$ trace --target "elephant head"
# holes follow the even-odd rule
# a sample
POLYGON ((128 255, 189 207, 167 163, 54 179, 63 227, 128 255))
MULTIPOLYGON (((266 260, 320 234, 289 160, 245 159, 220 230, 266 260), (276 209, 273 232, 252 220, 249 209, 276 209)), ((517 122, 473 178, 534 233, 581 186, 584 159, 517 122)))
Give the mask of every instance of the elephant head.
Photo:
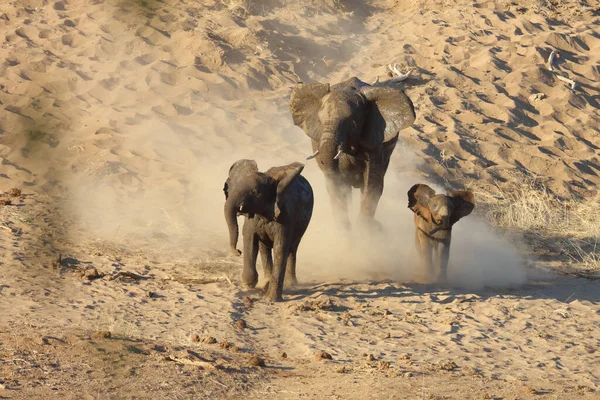
POLYGON ((257 164, 254 160, 243 159, 237 161, 231 166, 228 177, 223 188, 226 199, 224 209, 225 218, 228 226, 231 250, 234 255, 242 255, 237 246, 239 231, 237 220, 237 215, 244 215, 249 218, 259 215, 270 221, 277 221, 285 211, 280 200, 293 180, 302 172, 304 165, 300 163, 293 163, 285 166, 272 168, 265 173, 259 172, 257 164))
POLYGON ((441 194, 436 194, 434 190, 425 184, 415 184, 408 192, 408 197, 409 201, 408 206, 411 210, 422 218, 436 226, 428 235, 432 235, 441 230, 448 230, 460 219, 470 214, 474 208, 474 196, 472 192, 467 190, 455 191, 449 191, 447 195, 441 194))
POLYGON ((318 144, 317 150, 311 158, 318 154, 322 169, 326 174, 338 170, 338 160, 342 153, 356 154, 359 149, 364 151, 375 150, 384 143, 396 139, 400 130, 409 126, 415 121, 414 105, 401 89, 390 86, 370 86, 355 78, 333 86, 320 83, 305 84, 300 83, 295 86, 291 95, 290 108, 294 124, 302 128, 309 137, 318 144))

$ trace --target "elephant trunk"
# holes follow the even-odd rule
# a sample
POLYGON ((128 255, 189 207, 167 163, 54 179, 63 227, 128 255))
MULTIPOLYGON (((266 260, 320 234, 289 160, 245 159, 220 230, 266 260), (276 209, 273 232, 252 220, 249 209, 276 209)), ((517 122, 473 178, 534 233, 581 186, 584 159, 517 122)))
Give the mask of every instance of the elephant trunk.
POLYGON ((450 224, 450 216, 448 215, 449 216, 444 216, 442 219, 442 227, 445 229, 449 229, 451 227, 450 224))
POLYGON ((342 148, 342 144, 333 133, 324 133, 319 145, 318 149, 320 157, 321 162, 324 168, 323 169, 325 173, 333 173, 338 170, 339 162, 338 160, 341 154, 342 148))
POLYGON ((436 233, 441 230, 446 230, 451 228, 450 220, 450 216, 448 215, 443 215, 441 218, 441 223, 438 224, 434 229, 429 232, 430 235, 434 235, 436 233))
POLYGON ((232 253, 237 256, 241 255, 241 252, 237 248, 237 244, 239 233, 237 218, 237 213, 239 206, 235 200, 230 196, 228 200, 225 202, 224 213, 226 222, 229 230, 229 234, 230 246, 232 253))

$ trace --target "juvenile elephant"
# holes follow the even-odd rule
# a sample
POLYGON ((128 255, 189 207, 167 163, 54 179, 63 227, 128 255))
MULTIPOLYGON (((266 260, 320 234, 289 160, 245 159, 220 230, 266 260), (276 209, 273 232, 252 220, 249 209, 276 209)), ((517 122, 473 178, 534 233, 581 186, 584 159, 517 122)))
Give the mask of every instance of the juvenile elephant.
POLYGON ((446 282, 452 229, 453 225, 462 218, 470 214, 474 208, 474 194, 470 191, 449 191, 447 195, 441 194, 436 194, 434 190, 425 184, 416 184, 408 192, 408 207, 414 212, 415 234, 416 246, 420 256, 423 269, 422 272, 431 278, 434 265, 434 256, 437 267, 436 281, 446 282))
POLYGON ((256 264, 259 248, 265 276, 268 280, 265 290, 265 297, 271 301, 281 301, 284 282, 289 286, 297 283, 295 270, 297 249, 311 219, 314 201, 312 188, 308 181, 300 174, 305 166, 299 162, 270 169, 264 173, 258 171, 257 163, 253 160, 242 159, 236 162, 231 166, 228 177, 224 185, 225 203, 224 212, 229 231, 231 252, 235 255, 242 255, 237 248, 238 232, 237 215, 244 215, 245 219, 243 231, 244 263, 242 277, 243 284, 251 288, 256 286, 258 279, 256 264), (273 248, 274 262, 271 252, 273 248))
POLYGON ((290 109, 295 125, 300 127, 310 137, 314 154, 307 159, 315 158, 325 177, 335 219, 345 227, 349 227, 348 210, 348 197, 353 188, 360 188, 362 195, 360 214, 361 220, 373 221, 377 206, 383 191, 385 174, 400 131, 414 123, 415 115, 413 104, 403 91, 391 84, 379 83, 372 86, 354 77, 346 81, 333 85, 318 83, 307 84, 299 83, 294 87, 290 101, 290 109))

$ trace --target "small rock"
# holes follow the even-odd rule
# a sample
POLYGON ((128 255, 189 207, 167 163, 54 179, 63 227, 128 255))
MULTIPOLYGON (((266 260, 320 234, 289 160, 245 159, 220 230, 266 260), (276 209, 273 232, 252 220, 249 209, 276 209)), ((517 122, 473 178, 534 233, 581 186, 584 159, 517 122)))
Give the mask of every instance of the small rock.
POLYGON ((156 293, 151 291, 148 291, 147 293, 147 297, 152 298, 154 298, 156 295, 156 293))
POLYGON ((17 197, 21 196, 22 192, 20 189, 16 188, 11 188, 9 191, 9 195, 12 197, 17 197))
POLYGON ((412 372, 407 372, 404 374, 404 378, 405 377, 409 378, 413 376, 412 372))
POLYGON ((206 336, 201 339, 201 342, 207 344, 213 344, 217 343, 217 339, 211 336, 206 336))
POLYGON ((231 348, 235 346, 231 343, 225 340, 223 340, 219 343, 219 347, 226 349, 230 349, 231 348))
POLYGON ((7 206, 12 204, 12 202, 9 198, 3 197, 4 198, 0 198, 0 205, 7 206))
POLYGON ((329 297, 320 296, 318 299, 310 299, 299 305, 291 305, 299 311, 320 311, 318 310, 327 311, 331 311, 335 310, 335 305, 329 297))
POLYGON ((10 19, 6 13, 2 13, 4 14, 0 15, 0 19, 2 20, 9 21, 10 19))
POLYGON ((263 359, 255 355, 252 355, 249 360, 249 364, 252 366, 261 367, 265 367, 265 363, 263 359))
POLYGON ((575 389, 576 391, 584 393, 589 393, 594 391, 593 389, 587 386, 581 385, 577 385, 575 389))
POLYGON ((287 359, 287 357, 288 357, 286 352, 282 352, 280 355, 280 358, 283 359, 287 359))
POLYGON ((88 268, 84 273, 84 278, 91 281, 97 279, 101 277, 97 269, 92 267, 93 268, 88 268))
POLYGON ((244 296, 243 299, 243 301, 245 305, 247 308, 251 308, 253 305, 253 300, 248 296, 244 296))
POLYGON ((112 336, 110 331, 97 331, 91 335, 91 339, 93 340, 110 339, 112 336))
POLYGON ((200 336, 198 334, 194 334, 193 336, 192 334, 192 341, 196 343, 200 342, 201 340, 200 336))
POLYGON ((319 351, 314 356, 316 360, 332 360, 332 355, 324 351, 319 351))
POLYGON ((371 354, 369 354, 365 357, 367 361, 371 362, 376 360, 374 356, 371 354))
POLYGON ((533 387, 526 385, 519 387, 519 392, 520 392, 527 395, 533 395, 537 392, 536 391, 533 387))
POLYGON ((386 361, 379 361, 378 365, 378 369, 383 371, 384 370, 388 370, 390 367, 390 363, 386 361))
POLYGON ((96 268, 92 267, 91 267, 84 270, 80 270, 76 272, 75 271, 75 275, 82 279, 90 281, 98 279, 102 277, 103 275, 98 272, 96 268))
POLYGON ((441 370, 450 371, 454 370, 454 369, 458 368, 458 365, 453 361, 445 361, 447 362, 442 362, 438 364, 437 363, 437 368, 441 370))
POLYGON ((237 328, 242 330, 246 328, 247 326, 246 322, 242 319, 239 319, 235 324, 235 325, 237 328))
POLYGON ((529 97, 529 101, 532 102, 543 100, 547 98, 547 95, 543 93, 535 93, 529 97))
POLYGON ((0 390, 6 390, 7 388, 5 384, 1 383, 0 384, 0 390))
POLYGON ((344 366, 343 366, 335 371, 338 373, 344 373, 348 372, 348 369, 344 366))

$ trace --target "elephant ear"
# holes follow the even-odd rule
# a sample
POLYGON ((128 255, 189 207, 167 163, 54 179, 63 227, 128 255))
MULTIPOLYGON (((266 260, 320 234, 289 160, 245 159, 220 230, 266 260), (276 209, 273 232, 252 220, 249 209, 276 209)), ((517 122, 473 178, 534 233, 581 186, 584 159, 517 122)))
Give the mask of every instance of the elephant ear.
POLYGON ((229 180, 228 178, 224 184, 223 190, 225 197, 226 201, 228 199, 229 193, 228 194, 229 186, 229 180))
POLYGON ((239 175, 249 173, 254 173, 258 172, 258 167, 256 161, 247 159, 242 159, 237 161, 230 167, 229 172, 229 178, 235 175, 239 175))
POLYGON ((291 94, 290 103, 290 109, 294 124, 302 129, 312 139, 318 141, 320 136, 320 122, 318 118, 318 112, 321 105, 321 100, 330 90, 330 85, 318 83, 308 84, 299 83, 294 88, 291 94))
POLYGON ((462 218, 470 214, 473 210, 475 206, 474 194, 470 191, 464 190, 459 191, 452 191, 447 194, 451 197, 454 205, 452 214, 450 218, 450 223, 453 224, 462 218))
POLYGON ((305 165, 296 161, 295 163, 284 166, 270 168, 265 174, 269 176, 275 181, 276 187, 276 195, 274 209, 274 216, 276 220, 279 218, 282 212, 281 205, 282 207, 281 201, 283 193, 284 194, 296 177, 300 175, 305 165))
POLYGON ((361 144, 368 148, 374 148, 380 144, 392 140, 398 136, 400 130, 412 125, 416 117, 413 103, 403 90, 397 88, 382 86, 365 86, 360 88, 361 92, 369 102, 369 106, 365 130, 368 134, 361 137, 361 144))
POLYGON ((431 197, 435 196, 435 191, 427 185, 423 184, 415 184, 408 192, 408 208, 412 210, 412 211, 426 220, 429 221, 431 220, 431 212, 428 203, 431 197))

